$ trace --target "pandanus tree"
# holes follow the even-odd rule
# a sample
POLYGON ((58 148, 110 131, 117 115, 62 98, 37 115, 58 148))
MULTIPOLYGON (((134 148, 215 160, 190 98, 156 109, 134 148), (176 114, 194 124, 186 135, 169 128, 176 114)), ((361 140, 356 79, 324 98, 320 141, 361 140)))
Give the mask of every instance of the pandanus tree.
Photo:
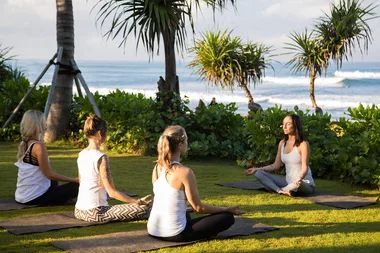
POLYGON ((189 63, 189 67, 193 68, 195 73, 200 77, 207 81, 209 85, 221 86, 223 88, 230 88, 231 90, 236 86, 242 88, 245 92, 249 103, 254 103, 254 99, 249 88, 250 83, 253 83, 255 87, 261 81, 264 76, 266 68, 273 68, 272 63, 273 61, 271 57, 272 48, 261 43, 243 43, 240 37, 231 37, 231 31, 227 31, 208 32, 204 33, 200 38, 195 40, 194 46, 188 50, 194 55, 194 59, 189 63))
POLYGON ((292 67, 295 72, 304 72, 310 76, 310 98, 314 109, 318 108, 315 98, 314 90, 316 75, 326 72, 331 61, 335 61, 338 69, 342 67, 343 60, 351 58, 357 45, 361 54, 367 53, 369 44, 372 43, 372 31, 367 21, 377 17, 373 11, 377 7, 372 4, 362 7, 363 2, 358 0, 341 0, 336 4, 331 4, 330 9, 330 13, 326 14, 318 19, 314 31, 308 34, 307 32, 299 34, 294 32, 289 37, 292 42, 288 43, 286 47, 293 56, 288 62, 287 65, 292 67))
POLYGON ((310 79, 309 85, 310 93, 310 97, 312 104, 313 108, 318 108, 315 98, 315 94, 314 89, 315 85, 315 81, 317 74, 321 75, 327 68, 328 64, 328 60, 325 56, 325 51, 321 41, 315 38, 312 32, 308 32, 306 28, 303 33, 299 33, 295 32, 290 35, 291 43, 286 43, 287 45, 286 49, 287 49, 294 53, 292 59, 287 62, 286 66, 290 66, 294 73, 303 72, 309 75, 310 79))
POLYGON ((105 35, 109 38, 115 39, 119 36, 123 37, 119 46, 126 46, 127 38, 133 35, 136 39, 137 48, 141 42, 148 53, 149 57, 153 57, 155 53, 159 54, 160 46, 162 40, 165 53, 165 79, 160 79, 159 86, 159 91, 166 92, 174 92, 179 93, 179 86, 176 68, 176 50, 181 53, 185 49, 187 34, 186 30, 188 22, 193 33, 195 32, 194 19, 193 20, 194 11, 200 10, 200 3, 203 2, 215 12, 216 9, 223 9, 229 1, 234 7, 237 0, 205 0, 201 1, 197 0, 99 0, 95 7, 99 7, 96 20, 102 27, 109 26, 105 35))

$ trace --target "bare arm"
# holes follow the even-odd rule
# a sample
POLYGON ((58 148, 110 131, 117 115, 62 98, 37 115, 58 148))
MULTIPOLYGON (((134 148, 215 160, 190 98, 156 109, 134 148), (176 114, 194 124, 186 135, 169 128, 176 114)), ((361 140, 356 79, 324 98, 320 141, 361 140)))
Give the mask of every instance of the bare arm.
POLYGON ((149 195, 148 195, 143 198, 139 199, 135 199, 130 197, 119 191, 115 188, 110 169, 109 160, 108 156, 107 155, 103 155, 99 160, 98 162, 98 166, 101 180, 109 196, 120 201, 139 204, 148 204, 152 201, 148 200, 147 199, 151 196, 149 195))
POLYGON ((178 172, 182 181, 187 199, 191 205, 194 210, 199 213, 205 213, 210 214, 228 211, 236 215, 244 213, 238 206, 221 207, 205 204, 201 202, 198 190, 197 185, 196 179, 193 171, 188 168, 183 168, 178 172))
POLYGON ((283 140, 279 142, 277 154, 274 163, 266 166, 257 168, 253 167, 246 170, 245 173, 247 175, 251 175, 257 171, 257 170, 268 171, 275 171, 279 169, 280 169, 282 163, 281 160, 281 149, 284 142, 283 140))
POLYGON ((53 180, 65 182, 68 182, 79 183, 79 179, 77 178, 73 178, 62 175, 55 172, 52 168, 49 161, 46 147, 44 143, 35 143, 33 147, 32 154, 32 155, 36 157, 38 161, 39 167, 43 173, 48 179, 53 180))
POLYGON ((310 147, 308 142, 307 141, 303 141, 300 145, 300 151, 302 167, 301 170, 299 177, 299 180, 301 180, 307 175, 309 163, 310 153, 310 147))

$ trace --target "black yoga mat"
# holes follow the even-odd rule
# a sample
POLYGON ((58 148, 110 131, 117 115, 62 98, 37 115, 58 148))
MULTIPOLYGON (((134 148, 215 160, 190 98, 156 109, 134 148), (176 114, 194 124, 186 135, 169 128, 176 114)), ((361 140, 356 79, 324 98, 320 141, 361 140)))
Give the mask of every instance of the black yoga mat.
MULTIPOLYGON (((115 233, 70 240, 57 240, 50 243, 58 248, 66 251, 78 253, 82 252, 84 253, 91 252, 95 253, 122 252, 130 253, 135 252, 152 250, 169 247, 188 245, 199 241, 185 242, 170 242, 162 241, 148 235, 146 228, 145 230, 122 232, 115 233)), ((255 222, 250 219, 244 218, 235 218, 235 224, 225 231, 219 234, 216 239, 220 239, 229 238, 235 236, 243 236, 271 231, 277 229, 267 225, 255 222)))
MULTIPOLYGON (((30 208, 41 206, 42 205, 29 205, 21 204, 15 201, 15 199, 9 199, 5 200, 0 200, 0 211, 4 211, 21 209, 30 208)), ((121 191, 125 194, 131 197, 135 197, 138 195, 136 194, 125 191, 121 191)), ((109 197, 108 200, 112 200, 114 199, 109 197)))
POLYGON ((17 235, 44 232, 53 230, 57 230, 67 228, 82 227, 102 224, 106 222, 88 222, 79 220, 75 218, 73 212, 60 212, 62 213, 47 214, 17 218, 8 220, 4 220, 0 221, 0 226, 7 230, 9 232, 17 235))
MULTIPOLYGON (((295 196, 295 197, 311 201, 318 204, 335 207, 338 208, 349 209, 367 206, 369 205, 376 204, 376 201, 374 201, 361 197, 336 193, 325 191, 317 190, 314 194, 302 196, 295 196)), ((247 180, 243 181, 238 181, 223 183, 217 183, 217 185, 228 187, 237 188, 241 189, 254 190, 265 189, 259 181, 255 180, 247 180)))
POLYGON ((9 199, 5 200, 0 200, 0 211, 15 210, 19 209, 30 208, 40 206, 38 205, 27 205, 21 204, 15 201, 15 199, 9 199))
POLYGON ((376 204, 376 201, 373 201, 362 197, 349 195, 345 195, 343 194, 317 190, 316 192, 310 195, 304 196, 295 196, 296 198, 300 198, 311 201, 318 204, 340 208, 345 209, 349 209, 367 206, 369 205, 376 204))
POLYGON ((244 180, 242 181, 236 181, 230 182, 216 183, 216 185, 228 187, 235 188, 250 190, 260 190, 265 189, 264 187, 259 181, 255 180, 244 180))

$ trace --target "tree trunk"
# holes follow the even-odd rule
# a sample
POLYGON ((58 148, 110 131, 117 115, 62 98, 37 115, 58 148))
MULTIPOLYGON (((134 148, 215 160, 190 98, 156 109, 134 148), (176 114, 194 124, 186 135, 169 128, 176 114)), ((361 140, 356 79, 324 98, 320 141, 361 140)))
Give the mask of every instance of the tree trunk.
POLYGON ((316 76, 316 71, 314 70, 312 70, 310 76, 310 97, 312 104, 313 108, 315 109, 317 108, 316 99, 315 101, 314 87, 316 76))
POLYGON ((179 88, 179 84, 177 75, 176 70, 176 65, 175 44, 175 31, 166 28, 164 32, 162 33, 164 42, 165 56, 165 80, 166 84, 164 89, 160 91, 166 92, 169 91, 169 92, 173 92, 180 93, 179 88))
POLYGON ((247 84, 246 83, 242 83, 242 85, 241 85, 245 91, 246 93, 246 95, 248 99, 248 103, 253 103, 254 101, 254 100, 249 89, 248 88, 247 84))
MULTIPOLYGON (((57 77, 53 95, 52 96, 52 102, 49 114, 47 120, 47 130, 45 136, 45 141, 51 142, 61 138, 65 135, 69 125, 70 113, 72 98, 73 76, 70 70, 60 67, 57 77)), ((56 27, 57 25, 57 47, 63 47, 63 53, 61 63, 68 66, 71 66, 70 60, 74 58, 74 24, 72 0, 56 0, 57 18, 56 27)))

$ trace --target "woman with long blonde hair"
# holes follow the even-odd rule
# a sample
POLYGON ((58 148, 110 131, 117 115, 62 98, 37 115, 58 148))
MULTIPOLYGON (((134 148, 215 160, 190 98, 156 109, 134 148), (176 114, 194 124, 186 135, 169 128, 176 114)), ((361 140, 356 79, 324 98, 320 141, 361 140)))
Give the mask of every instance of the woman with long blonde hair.
POLYGON ((35 110, 29 110, 24 113, 20 126, 20 131, 22 139, 18 148, 17 161, 15 164, 18 168, 17 189, 16 187, 15 198, 17 202, 29 205, 55 205, 73 202, 77 196, 79 184, 78 178, 72 178, 56 173, 52 168, 48 156, 46 147, 43 141, 43 137, 46 129, 46 121, 42 112, 35 110), (69 182, 62 185, 58 185, 58 181, 65 182, 69 182))
POLYGON ((190 168, 184 166, 179 162, 181 154, 185 153, 187 149, 187 135, 184 128, 177 125, 168 127, 160 137, 157 145, 158 155, 157 163, 153 170, 152 176, 152 180, 154 192, 154 198, 152 210, 147 225, 148 233, 152 236, 162 240, 179 242, 184 241, 190 241, 208 238, 215 236, 219 233, 229 228, 234 222, 234 214, 239 215, 243 213, 238 206, 219 207, 202 203, 200 198, 194 173, 190 168), (187 208, 187 200, 194 210, 199 213, 204 213, 208 215, 192 219, 186 210, 187 208))

